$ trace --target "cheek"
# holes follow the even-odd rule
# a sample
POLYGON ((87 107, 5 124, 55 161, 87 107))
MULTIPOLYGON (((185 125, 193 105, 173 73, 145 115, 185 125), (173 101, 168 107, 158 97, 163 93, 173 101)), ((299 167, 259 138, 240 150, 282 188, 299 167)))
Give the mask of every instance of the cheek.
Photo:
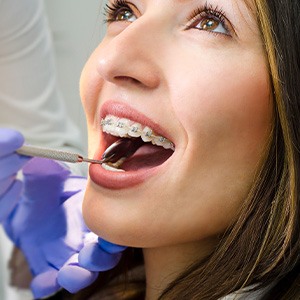
POLYGON ((195 199, 195 205, 187 213, 193 220, 197 220, 197 216, 201 215, 201 223, 194 223, 200 228, 205 228, 211 232, 220 232, 234 220, 235 216, 246 197, 252 184, 255 172, 259 166, 272 126, 272 115, 273 109, 270 92, 268 73, 264 66, 264 60, 244 67, 232 67, 232 65, 224 65, 215 69, 211 66, 203 67, 201 74, 195 75, 187 82, 178 79, 172 99, 175 112, 188 136, 188 143, 182 146, 184 159, 182 163, 183 177, 190 180, 181 180, 182 198, 187 190, 191 199, 195 199), (205 68, 210 72, 204 72, 205 68))
POLYGON ((265 143, 266 138, 270 131, 272 120, 272 113, 273 109, 271 100, 268 73, 265 67, 265 62, 262 60, 244 67, 236 65, 226 64, 216 68, 207 66, 202 68, 204 70, 209 70, 209 72, 202 71, 189 82, 194 82, 192 89, 190 84, 181 84, 178 82, 174 98, 174 107, 177 115, 188 134, 190 143, 202 149, 206 146, 212 151, 220 146, 224 152, 227 146, 232 151, 238 152, 241 155, 253 152, 256 156, 260 153, 265 143))
POLYGON ((86 116, 88 124, 93 123, 99 102, 99 97, 103 84, 103 80, 97 71, 96 53, 93 53, 85 65, 81 74, 80 81, 80 93, 81 99, 86 116))

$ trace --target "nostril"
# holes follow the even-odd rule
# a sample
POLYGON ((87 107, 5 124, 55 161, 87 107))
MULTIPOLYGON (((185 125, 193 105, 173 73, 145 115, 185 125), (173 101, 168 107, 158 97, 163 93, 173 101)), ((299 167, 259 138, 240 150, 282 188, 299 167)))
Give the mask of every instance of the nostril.
POLYGON ((132 83, 136 85, 141 85, 142 83, 142 82, 134 78, 127 76, 116 76, 113 78, 119 82, 123 82, 126 83, 124 82, 132 83))
POLYGON ((148 60, 143 58, 135 59, 136 60, 126 58, 126 53, 122 55, 118 55, 114 54, 116 50, 109 54, 108 53, 106 59, 98 59, 97 70, 98 74, 106 81, 113 83, 117 85, 130 85, 142 87, 153 89, 159 86, 160 82, 160 73, 157 66, 152 62, 148 60), (128 63, 128 61, 133 61, 132 63, 128 63))

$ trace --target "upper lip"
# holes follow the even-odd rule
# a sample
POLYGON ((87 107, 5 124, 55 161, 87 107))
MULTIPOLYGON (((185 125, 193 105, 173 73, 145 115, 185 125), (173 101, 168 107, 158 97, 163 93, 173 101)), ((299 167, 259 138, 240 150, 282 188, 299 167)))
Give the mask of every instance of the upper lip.
POLYGON ((100 119, 104 119, 107 115, 112 115, 121 118, 126 118, 131 120, 132 121, 139 123, 144 126, 146 126, 152 129, 155 133, 164 137, 173 142, 172 137, 171 138, 169 133, 164 130, 160 125, 153 121, 142 113, 138 111, 130 106, 121 102, 110 100, 112 101, 108 101, 103 104, 100 110, 100 119))

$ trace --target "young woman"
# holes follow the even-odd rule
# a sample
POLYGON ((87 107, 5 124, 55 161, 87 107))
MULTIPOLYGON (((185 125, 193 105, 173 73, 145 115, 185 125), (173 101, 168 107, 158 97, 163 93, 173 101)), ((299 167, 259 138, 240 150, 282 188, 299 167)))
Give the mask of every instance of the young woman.
POLYGON ((300 6, 297 1, 231 0, 188 1, 170 0, 111 0, 106 7, 107 34, 90 58, 83 71, 81 81, 81 95, 87 118, 90 156, 99 159, 107 148, 118 140, 119 146, 107 150, 116 156, 103 165, 90 165, 90 177, 83 206, 83 212, 86 223, 96 234, 114 243, 142 249, 146 276, 145 295, 147 299, 218 299, 232 293, 241 299, 300 299, 299 257, 300 253, 299 230, 299 152, 300 45, 299 20, 300 6))

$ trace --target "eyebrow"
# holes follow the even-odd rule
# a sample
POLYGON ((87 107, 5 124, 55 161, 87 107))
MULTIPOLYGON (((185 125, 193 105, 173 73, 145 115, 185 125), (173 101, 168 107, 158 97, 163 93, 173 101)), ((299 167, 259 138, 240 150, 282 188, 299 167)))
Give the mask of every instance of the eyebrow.
MULTIPOLYGON (((254 17, 256 16, 256 11, 255 6, 253 2, 255 1, 253 0, 243 0, 243 2, 244 2, 246 6, 254 17)), ((180 3, 178 4, 185 3, 186 3, 194 1, 195 0, 172 0, 175 2, 180 3)), ((210 0, 205 0, 205 3, 208 3, 209 1, 210 0)), ((238 0, 240 1, 242 0, 238 0)), ((203 1, 204 3, 204 0, 203 1)))

